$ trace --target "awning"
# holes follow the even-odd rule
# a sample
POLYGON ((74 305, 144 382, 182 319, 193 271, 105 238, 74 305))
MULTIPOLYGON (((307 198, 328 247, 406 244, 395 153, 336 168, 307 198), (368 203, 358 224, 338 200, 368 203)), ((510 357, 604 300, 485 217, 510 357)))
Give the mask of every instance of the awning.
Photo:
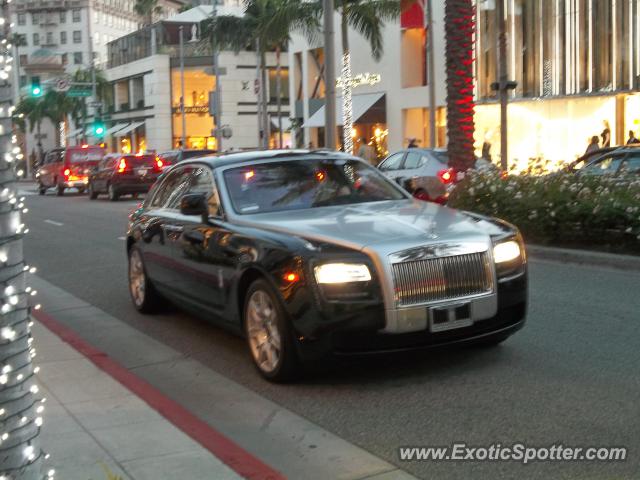
POLYGON ((140 121, 142 122, 135 122, 128 125, 114 134, 116 136, 122 136, 126 135, 130 133, 140 126, 144 125, 145 121, 140 121))
MULTIPOLYGON (((282 132, 286 132, 291 130, 291 121, 289 117, 282 116, 281 118, 280 116, 282 127, 282 132)), ((279 127, 278 117, 276 116, 271 116, 271 123, 272 131, 277 131, 279 127)))
MULTIPOLYGON (((374 104, 384 97, 385 93, 374 93, 370 94, 352 95, 352 116, 353 122, 357 122, 374 104)), ((304 127, 325 127, 325 107, 323 106, 305 122, 304 127)), ((336 102, 336 124, 341 127, 342 124, 342 97, 337 97, 336 102)))
POLYGON ((120 123, 111 127, 104 132, 104 135, 112 135, 130 125, 131 124, 120 123))

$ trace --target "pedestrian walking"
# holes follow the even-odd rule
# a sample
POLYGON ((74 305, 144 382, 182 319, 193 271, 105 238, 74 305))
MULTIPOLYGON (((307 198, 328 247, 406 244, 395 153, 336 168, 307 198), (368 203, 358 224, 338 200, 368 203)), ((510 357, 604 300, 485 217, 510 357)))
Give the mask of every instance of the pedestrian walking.
POLYGON ((586 150, 584 155, 587 155, 596 150, 600 149, 599 142, 599 137, 597 136, 591 136, 591 141, 588 146, 586 150))
POLYGON ((367 138, 363 137, 359 140, 361 141, 361 145, 358 150, 357 156, 363 159, 373 166, 377 165, 377 158, 374 150, 372 146, 368 144, 366 139, 367 138))
POLYGON ((610 147, 611 141, 611 134, 609 122, 606 120, 603 121, 604 129, 602 133, 601 132, 602 144, 602 148, 605 148, 610 147))
POLYGON ((636 138, 633 130, 629 130, 629 138, 627 142, 627 145, 633 145, 640 144, 640 139, 636 138))

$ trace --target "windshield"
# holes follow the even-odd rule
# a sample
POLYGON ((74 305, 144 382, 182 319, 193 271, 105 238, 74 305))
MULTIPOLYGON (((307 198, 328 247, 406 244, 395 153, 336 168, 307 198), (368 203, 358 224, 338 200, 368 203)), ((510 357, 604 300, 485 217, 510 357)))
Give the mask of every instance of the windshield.
POLYGON ((101 160, 105 152, 102 148, 85 148, 87 149, 75 150, 71 150, 68 157, 71 163, 96 162, 101 160))
POLYGON ((324 160, 305 160, 273 162, 236 168, 225 171, 224 178, 235 211, 240 214, 251 214, 313 208, 318 207, 404 199, 403 193, 373 168, 359 161, 338 159, 324 160))

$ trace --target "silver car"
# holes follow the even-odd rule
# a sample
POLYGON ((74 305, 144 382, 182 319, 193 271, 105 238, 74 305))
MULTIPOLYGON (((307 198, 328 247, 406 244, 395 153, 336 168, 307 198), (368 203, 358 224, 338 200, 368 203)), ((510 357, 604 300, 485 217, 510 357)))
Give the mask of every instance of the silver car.
POLYGON ((431 149, 411 148, 392 154, 382 161, 378 167, 383 174, 407 190, 415 197, 421 200, 430 201, 443 204, 447 201, 449 194, 455 183, 455 172, 448 167, 448 160, 447 151, 443 149, 431 149))

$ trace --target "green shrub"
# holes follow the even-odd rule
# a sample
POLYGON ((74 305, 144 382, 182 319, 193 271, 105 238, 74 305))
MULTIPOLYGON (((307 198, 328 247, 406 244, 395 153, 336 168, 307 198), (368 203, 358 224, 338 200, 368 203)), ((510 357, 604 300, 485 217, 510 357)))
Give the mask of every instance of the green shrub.
POLYGON ((559 172, 541 176, 525 175, 501 177, 498 173, 469 173, 450 196, 449 206, 501 218, 519 226, 527 242, 563 246, 575 246, 613 251, 622 251, 640 253, 640 179, 638 175, 618 177, 577 175, 569 173, 559 172))

